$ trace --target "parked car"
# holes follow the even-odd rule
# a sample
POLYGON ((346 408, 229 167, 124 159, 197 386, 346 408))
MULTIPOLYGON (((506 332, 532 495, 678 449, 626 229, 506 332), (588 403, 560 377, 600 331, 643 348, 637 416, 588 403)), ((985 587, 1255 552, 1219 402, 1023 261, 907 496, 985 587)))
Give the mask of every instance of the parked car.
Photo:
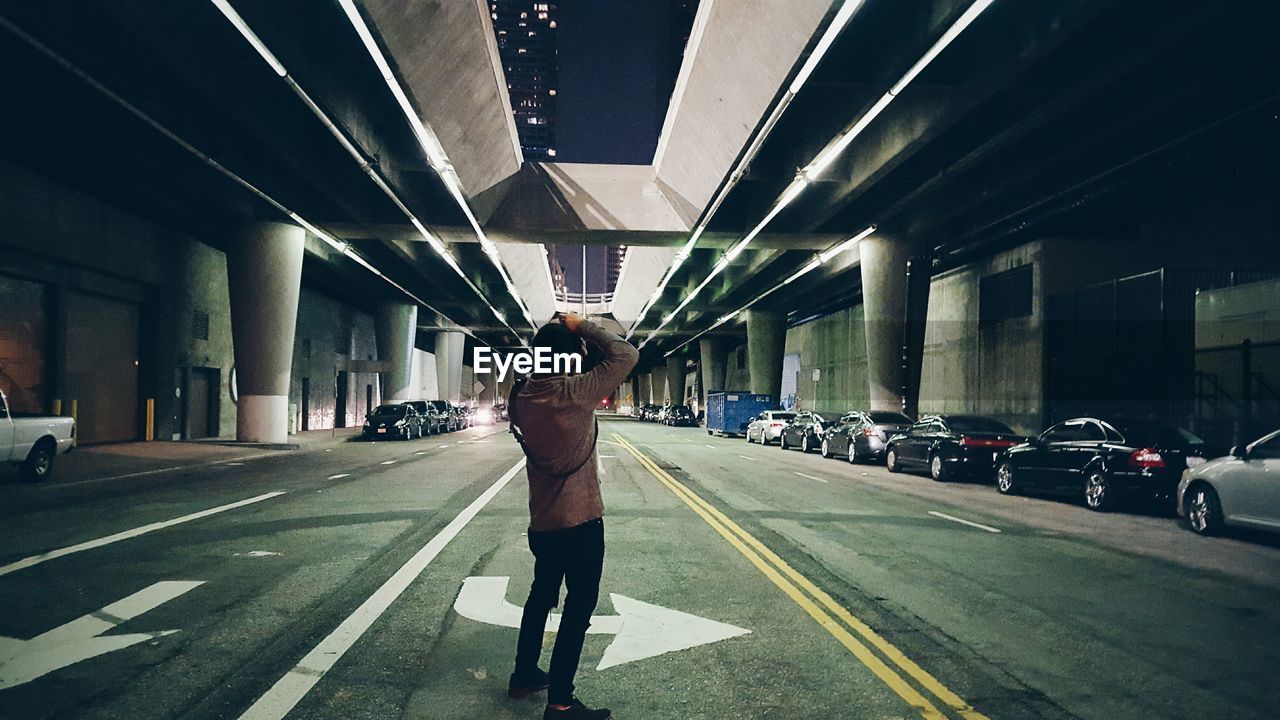
POLYGON ((456 431, 470 427, 470 415, 467 407, 459 404, 450 404, 450 410, 451 414, 454 419, 454 427, 456 431))
POLYGON ((444 420, 438 411, 432 403, 424 400, 414 400, 407 403, 413 407, 419 416, 419 420, 425 435, 434 435, 445 431, 444 426, 444 420))
POLYGON ((505 421, 509 420, 509 413, 507 403, 500 402, 493 405, 493 414, 496 421, 505 421))
POLYGON ((1178 488, 1178 513, 1187 519, 1189 528, 1198 534, 1209 535, 1220 533, 1225 527, 1238 525, 1274 532, 1280 531, 1280 429, 1246 446, 1232 448, 1229 455, 1189 468, 1183 475, 1178 488))
POLYGON ((683 405, 677 405, 668 409, 665 413, 663 423, 669 426, 696 427, 698 424, 697 418, 691 409, 683 405))
POLYGON ((941 482, 961 476, 988 479, 992 476, 996 460, 1009 448, 1028 440, 997 420, 981 416, 948 414, 925 416, 905 432, 889 439, 886 452, 886 464, 891 472, 897 472, 906 467, 925 467, 933 479, 941 482))
POLYGON ((1101 511, 1114 509, 1126 502, 1139 500, 1173 504, 1182 472, 1218 454, 1198 437, 1187 430, 1155 420, 1113 417, 1109 418, 1076 418, 1054 425, 1033 441, 1009 448, 998 462, 996 474, 997 489, 1005 494, 1029 491, 1082 497, 1090 509, 1101 511))
POLYGON ((895 435, 905 431, 912 425, 912 420, 904 414, 896 411, 853 411, 846 414, 824 432, 822 453, 824 458, 842 454, 852 463, 875 460, 883 456, 888 441, 895 435))
POLYGON ((442 400, 432 400, 427 402, 436 410, 438 417, 438 426, 441 432, 451 432, 458 429, 456 419, 452 411, 452 405, 446 401, 442 400))
POLYGON ((775 410, 760 412, 747 426, 746 437, 748 443, 757 442, 766 445, 780 438, 782 430, 786 424, 796 416, 794 412, 775 410))
POLYGON ((658 421, 658 417, 663 407, 655 404, 648 404, 643 406, 640 418, 645 421, 654 422, 658 421))
POLYGON ((406 440, 423 435, 423 426, 415 409, 408 403, 380 404, 367 417, 363 427, 363 435, 367 438, 399 439, 406 440))
POLYGON ((817 413, 809 411, 801 411, 785 424, 779 434, 779 444, 781 449, 798 448, 805 453, 820 448, 826 420, 817 413))
POLYGON ((0 389, 0 462, 7 462, 19 465, 22 478, 29 482, 45 481, 52 475, 56 456, 68 452, 73 446, 75 422, 72 418, 45 416, 26 416, 10 411, 8 397, 0 389))
POLYGON ((496 415, 492 408, 488 408, 474 407, 471 413, 471 423, 473 426, 486 425, 493 425, 496 421, 496 415))

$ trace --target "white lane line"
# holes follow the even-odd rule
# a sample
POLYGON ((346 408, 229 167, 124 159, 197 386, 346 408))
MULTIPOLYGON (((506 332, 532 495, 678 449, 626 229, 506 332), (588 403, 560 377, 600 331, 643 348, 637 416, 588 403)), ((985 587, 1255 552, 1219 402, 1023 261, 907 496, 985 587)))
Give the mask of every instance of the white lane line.
POLYGON ((343 478, 350 476, 350 473, 342 473, 338 474, 332 475, 327 478, 329 480, 335 480, 343 478))
POLYGON ((716 446, 709 444, 704 444, 705 447, 712 449, 717 449, 716 446))
MULTIPOLYGON (((74 487, 130 478, 142 477, 170 472, 216 466, 224 463, 224 461, 213 461, 201 463, 174 466, 97 478, 67 482, 55 482, 41 485, 40 490, 55 490, 61 488, 74 487)), ((249 461, 277 455, 282 451, 274 451, 253 455, 240 457, 240 461, 249 461)))
POLYGON ((282 720, 361 637, 475 516, 494 498, 525 465, 525 460, 521 459, 497 480, 400 568, 329 635, 322 640, 292 669, 281 678, 241 716, 241 720, 282 720))
POLYGON ((68 546, 37 555, 31 556, 0 567, 0 576, 37 565, 50 560, 140 536, 151 532, 213 515, 259 502, 286 494, 286 491, 274 491, 246 499, 164 521, 153 523, 81 543, 68 546))
POLYGON ((604 459, 613 459, 617 457, 616 455, 598 455, 599 458, 604 459))
POLYGON ((414 453, 415 456, 420 456, 426 454, 426 451, 419 451, 414 453))
POLYGON ((449 444, 445 443, 447 444, 442 444, 437 447, 441 448, 445 448, 449 447, 449 444))
POLYGON ((802 477, 824 483, 828 483, 828 480, 822 478, 807 474, 798 472, 793 472, 793 474, 802 477))
POLYGON ((967 520, 943 513, 935 511, 929 511, 928 514, 951 521, 983 530, 992 533, 1001 533, 1002 531, 996 528, 967 520))
POLYGON ((381 463, 379 464, 384 465, 389 465, 394 464, 398 461, 394 460, 388 460, 381 463))
POLYGON ((755 458, 748 456, 742 455, 737 456, 739 457, 746 460, 753 461, 755 460, 755 458))

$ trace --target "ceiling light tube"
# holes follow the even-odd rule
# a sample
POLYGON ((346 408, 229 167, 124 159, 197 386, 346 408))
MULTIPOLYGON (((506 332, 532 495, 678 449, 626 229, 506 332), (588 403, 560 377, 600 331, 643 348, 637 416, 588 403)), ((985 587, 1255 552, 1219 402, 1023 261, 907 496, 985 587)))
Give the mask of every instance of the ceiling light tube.
POLYGON ((211 0, 214 4, 268 64, 279 77, 286 77, 288 73, 282 64, 266 47, 229 3, 228 0, 211 0))
POLYGON ((799 92, 802 87, 816 68, 839 34, 857 9, 862 4, 863 0, 846 0, 843 4, 793 81, 790 86, 789 92, 793 95, 799 92))
POLYGON ((825 251, 819 255, 820 262, 824 263, 839 255, 852 249, 863 239, 874 233, 876 229, 876 225, 871 225, 861 232, 836 246, 825 251))
POLYGON ((957 19, 939 39, 902 77, 890 90, 890 94, 896 96, 908 85, 954 40, 985 10, 991 5, 994 0, 975 0, 971 6, 957 19))

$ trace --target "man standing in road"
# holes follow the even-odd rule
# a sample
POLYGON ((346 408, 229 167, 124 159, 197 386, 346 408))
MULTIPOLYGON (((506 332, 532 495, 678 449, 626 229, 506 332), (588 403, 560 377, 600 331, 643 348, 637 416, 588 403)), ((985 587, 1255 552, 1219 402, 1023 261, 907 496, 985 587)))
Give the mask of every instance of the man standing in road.
POLYGON ((526 454, 530 517, 528 541, 535 558, 534 579, 523 613, 514 670, 509 683, 508 696, 518 699, 548 687, 548 701, 543 720, 607 720, 613 716, 608 709, 590 709, 573 696, 575 676, 587 630, 598 599, 604 556, 603 506, 597 469, 596 443, 599 429, 593 414, 600 401, 616 389, 638 362, 638 351, 621 338, 574 314, 561 314, 535 334, 533 347, 582 356, 584 373, 537 374, 514 387, 508 404, 512 429, 526 454), (537 668, 548 614, 558 603, 562 580, 567 593, 548 674, 537 668), (602 359, 594 367, 586 368, 587 344, 594 345, 602 359))

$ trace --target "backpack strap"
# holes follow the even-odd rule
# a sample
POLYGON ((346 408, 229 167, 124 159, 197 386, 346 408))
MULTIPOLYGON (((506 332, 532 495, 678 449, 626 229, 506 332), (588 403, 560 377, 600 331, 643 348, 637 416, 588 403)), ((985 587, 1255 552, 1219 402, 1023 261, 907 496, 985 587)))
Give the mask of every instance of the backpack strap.
POLYGON ((527 378, 520 378, 514 382, 508 401, 509 431, 520 446, 528 463, 544 474, 560 478, 566 478, 578 472, 590 461, 598 441, 599 433, 598 419, 595 420, 595 427, 594 436, 590 446, 591 448, 584 459, 567 472, 559 473, 552 472, 536 461, 530 453, 518 423, 516 398, 518 394, 527 382, 527 378))

